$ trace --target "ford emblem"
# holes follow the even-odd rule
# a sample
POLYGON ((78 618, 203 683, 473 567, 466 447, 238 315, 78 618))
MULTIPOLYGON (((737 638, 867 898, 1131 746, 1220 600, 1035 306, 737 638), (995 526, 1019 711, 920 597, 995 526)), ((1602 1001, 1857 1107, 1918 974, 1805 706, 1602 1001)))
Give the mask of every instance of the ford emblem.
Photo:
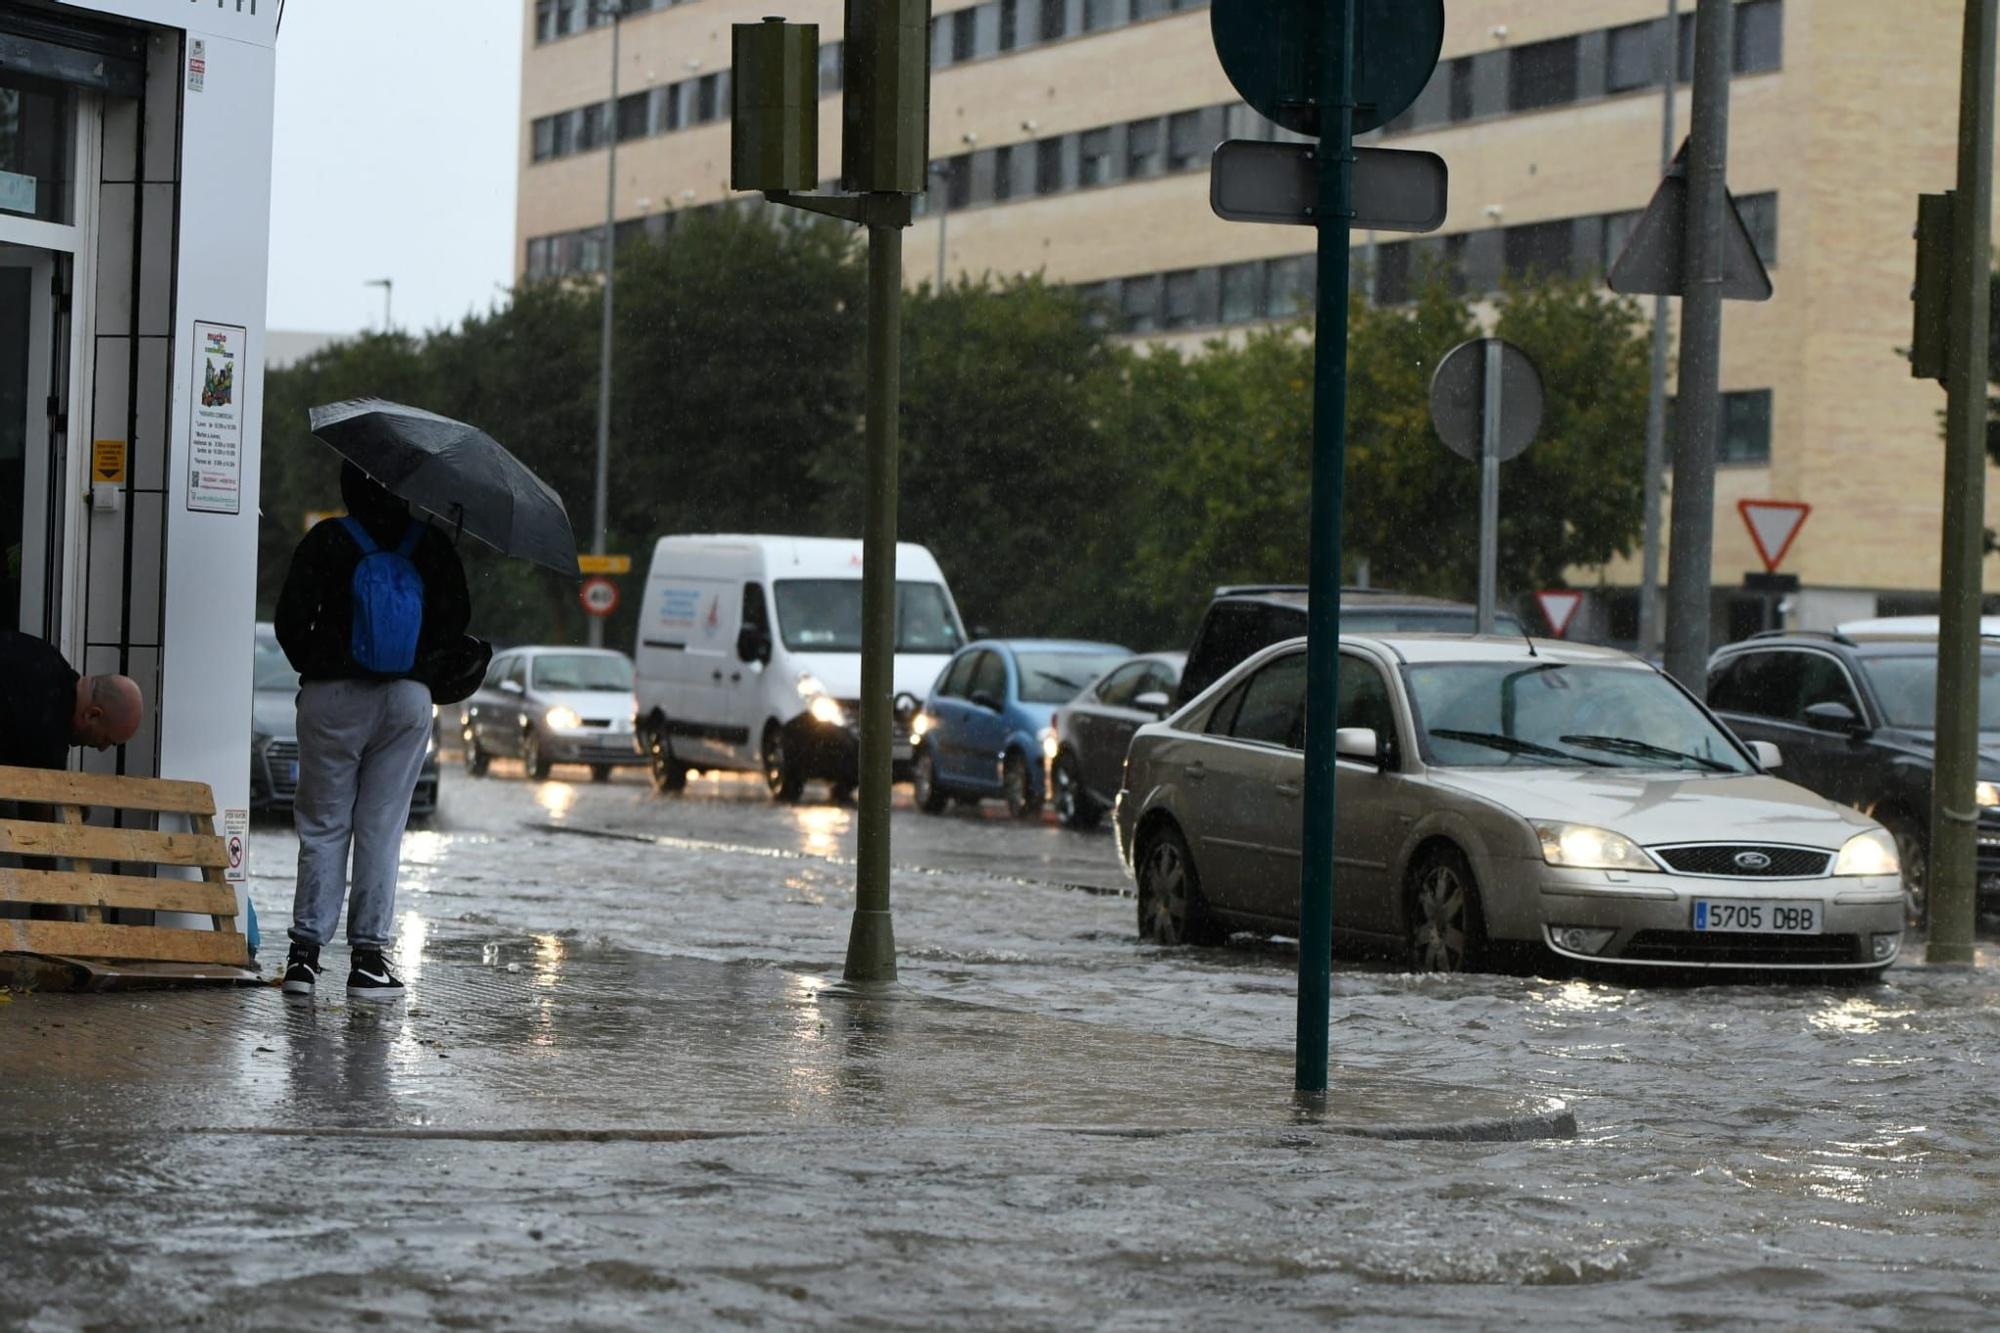
POLYGON ((1773 862, 1769 855, 1755 850, 1747 850, 1737 853, 1733 858, 1734 864, 1741 870, 1753 872, 1767 870, 1773 862))

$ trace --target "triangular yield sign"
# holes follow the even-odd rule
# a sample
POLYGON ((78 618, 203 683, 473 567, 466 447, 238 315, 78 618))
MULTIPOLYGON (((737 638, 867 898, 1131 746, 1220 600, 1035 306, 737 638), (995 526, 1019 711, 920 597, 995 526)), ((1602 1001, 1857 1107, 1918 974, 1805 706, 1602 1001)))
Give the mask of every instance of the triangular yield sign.
POLYGON ((1537 591, 1536 597, 1542 612, 1554 636, 1558 638, 1565 637, 1568 627, 1582 603, 1584 595, 1581 591, 1562 589, 1537 591))
MULTIPOLYGON (((1684 162, 1688 149, 1686 140, 1606 276, 1609 287, 1622 294, 1685 295, 1683 273, 1686 202, 1687 195, 1684 162)), ((1733 198, 1725 189, 1726 206, 1723 224, 1722 295, 1729 299, 1763 301, 1772 296, 1772 284, 1733 198)))
POLYGON ((1768 572, 1776 572, 1810 511, 1809 504, 1789 501, 1744 499, 1738 502, 1738 507, 1755 546, 1768 572))

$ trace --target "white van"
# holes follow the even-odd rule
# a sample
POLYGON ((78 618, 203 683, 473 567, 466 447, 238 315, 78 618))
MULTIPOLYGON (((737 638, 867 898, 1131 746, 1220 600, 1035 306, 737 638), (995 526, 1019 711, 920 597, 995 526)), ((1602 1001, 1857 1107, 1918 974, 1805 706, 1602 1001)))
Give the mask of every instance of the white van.
MULTIPOLYGON (((634 650, 637 731, 660 791, 681 790, 690 771, 761 771, 777 800, 795 801, 807 779, 826 779, 840 800, 858 783, 862 543, 856 540, 754 535, 679 535, 658 540, 647 577, 634 650)), ((899 778, 906 774, 910 751, 907 726, 944 665, 965 640, 963 626, 939 565, 924 547, 906 542, 897 546, 897 643, 893 677, 896 707, 894 751, 899 778)))

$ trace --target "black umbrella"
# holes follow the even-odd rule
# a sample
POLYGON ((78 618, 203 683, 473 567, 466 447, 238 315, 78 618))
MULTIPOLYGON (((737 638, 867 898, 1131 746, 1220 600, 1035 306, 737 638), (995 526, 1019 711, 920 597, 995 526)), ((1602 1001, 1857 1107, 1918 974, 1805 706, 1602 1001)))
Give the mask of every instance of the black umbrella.
POLYGON ((574 534, 561 498, 497 441, 475 427, 416 408, 377 399, 356 399, 314 407, 309 412, 310 431, 390 492, 510 556, 525 559, 572 577, 579 576, 574 534))

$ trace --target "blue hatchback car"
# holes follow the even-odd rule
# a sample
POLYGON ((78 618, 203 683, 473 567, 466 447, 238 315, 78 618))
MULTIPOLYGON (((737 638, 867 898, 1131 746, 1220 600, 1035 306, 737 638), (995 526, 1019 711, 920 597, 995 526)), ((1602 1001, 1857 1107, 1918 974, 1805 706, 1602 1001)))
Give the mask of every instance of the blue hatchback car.
POLYGON ((1082 640, 981 640, 963 647, 941 673, 912 729, 915 797, 920 809, 936 814, 952 799, 975 803, 987 797, 1004 797, 1011 815, 1026 819, 1040 812, 1047 790, 1047 762, 1054 750, 1053 713, 1104 672, 1131 655, 1127 648, 1082 640))

